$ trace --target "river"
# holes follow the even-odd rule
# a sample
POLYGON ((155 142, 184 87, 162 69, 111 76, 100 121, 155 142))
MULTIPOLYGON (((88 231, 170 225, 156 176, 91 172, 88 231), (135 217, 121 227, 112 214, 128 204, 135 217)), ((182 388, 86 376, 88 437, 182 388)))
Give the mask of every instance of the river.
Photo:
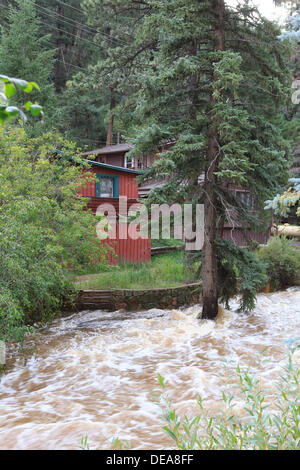
POLYGON ((216 322, 196 320, 200 305, 185 309, 165 311, 154 309, 145 312, 131 313, 94 311, 77 313, 57 320, 39 332, 37 337, 27 342, 27 347, 33 347, 34 351, 27 361, 20 355, 14 363, 9 365, 0 382, 0 449, 78 449, 82 436, 87 436, 91 448, 110 449, 113 436, 130 441, 132 449, 154 449, 170 448, 172 444, 161 428, 160 411, 151 396, 157 387, 157 372, 164 377, 179 413, 197 413, 195 401, 200 392, 206 407, 213 413, 220 406, 221 392, 224 383, 222 375, 225 369, 224 361, 250 366, 261 375, 263 382, 271 388, 286 361, 287 353, 286 341, 300 336, 300 288, 296 287, 283 292, 258 295, 256 309, 250 314, 237 313, 237 299, 231 302, 231 311, 221 310, 216 322), (256 355, 266 349, 263 356, 267 361, 262 365, 257 364, 256 355))

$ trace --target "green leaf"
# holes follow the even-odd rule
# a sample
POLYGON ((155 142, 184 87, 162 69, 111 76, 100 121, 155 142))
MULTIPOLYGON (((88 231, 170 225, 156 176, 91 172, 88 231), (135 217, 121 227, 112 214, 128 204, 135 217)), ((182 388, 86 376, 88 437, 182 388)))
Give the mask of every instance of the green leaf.
POLYGON ((18 87, 20 89, 24 91, 28 86, 28 82, 25 80, 21 79, 11 78, 10 81, 12 83, 18 87))
POLYGON ((30 109, 28 109, 32 116, 36 116, 40 114, 41 113, 43 108, 42 107, 42 106, 36 104, 32 104, 29 108, 30 109))
POLYGON ((19 115, 20 113, 20 111, 18 107, 14 106, 7 106, 5 110, 7 114, 11 117, 15 117, 19 115))
POLYGON ((158 373, 158 379, 159 383, 164 390, 165 386, 165 385, 163 377, 158 373))
POLYGON ((169 436, 176 442, 177 442, 177 438, 175 434, 168 428, 166 427, 161 428, 166 431, 169 436))
POLYGON ((12 84, 13 83, 7 82, 4 87, 5 95, 6 95, 8 99, 9 98, 15 94, 16 93, 16 89, 14 85, 12 84))
POLYGON ((24 106, 27 111, 29 111, 31 107, 33 104, 33 103, 29 101, 25 103, 24 106))

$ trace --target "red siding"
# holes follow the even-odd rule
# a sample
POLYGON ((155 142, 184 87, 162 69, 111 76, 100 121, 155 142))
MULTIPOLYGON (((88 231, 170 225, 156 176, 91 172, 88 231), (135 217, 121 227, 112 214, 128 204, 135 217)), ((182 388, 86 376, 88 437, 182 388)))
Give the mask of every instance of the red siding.
MULTIPOLYGON (((104 174, 119 175, 119 196, 125 196, 130 199, 138 199, 138 187, 136 179, 136 174, 129 173, 107 168, 103 168, 95 166, 88 170, 89 171, 95 174, 104 174)), ((91 197, 96 197, 95 186, 95 182, 89 182, 80 190, 80 194, 84 196, 91 197)), ((103 198, 99 198, 100 200, 103 198)))
POLYGON ((103 241, 103 245, 107 244, 112 247, 114 251, 117 256, 115 257, 109 253, 108 260, 110 264, 118 264, 120 261, 128 263, 143 263, 151 261, 151 243, 150 239, 143 239, 133 240, 128 237, 127 239, 123 240, 118 239, 118 227, 117 230, 117 240, 107 240, 103 241))
MULTIPOLYGON (((107 240, 103 241, 104 244, 108 244, 115 251, 116 257, 111 254, 108 255, 108 261, 112 264, 116 264, 120 261, 131 263, 149 262, 151 258, 151 243, 150 239, 143 240, 145 239, 132 240, 128 238, 124 240, 119 238, 119 228, 117 225, 117 240, 107 240)), ((127 206, 128 210, 132 204, 137 203, 138 193, 138 187, 136 179, 136 174, 124 172, 116 169, 105 168, 94 166, 87 170, 95 174, 104 174, 119 175, 119 196, 124 196, 128 197, 127 206)), ((89 197, 88 208, 96 213, 97 208, 100 204, 107 203, 113 204, 118 215, 119 198, 100 198, 96 197, 96 182, 89 182, 81 188, 79 192, 82 196, 89 197)))

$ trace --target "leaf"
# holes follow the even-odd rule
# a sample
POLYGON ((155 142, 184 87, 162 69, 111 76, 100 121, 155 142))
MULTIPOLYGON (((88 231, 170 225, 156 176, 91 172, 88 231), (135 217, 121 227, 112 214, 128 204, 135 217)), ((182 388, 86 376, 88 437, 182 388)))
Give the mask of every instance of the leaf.
POLYGON ((29 108, 29 112, 30 112, 32 116, 36 116, 40 114, 41 113, 43 108, 42 107, 42 106, 36 104, 32 104, 29 108))
POLYGON ((24 106, 27 111, 29 111, 31 107, 33 104, 34 103, 32 103, 29 101, 25 103, 24 106))
POLYGON ((165 386, 165 385, 163 377, 158 373, 158 379, 159 383, 164 390, 165 386))
POLYGON ((20 89, 24 91, 28 86, 28 82, 26 80, 14 78, 10 78, 9 81, 15 85, 20 89))
POLYGON ((5 110, 6 112, 9 116, 10 117, 15 117, 19 115, 20 113, 20 111, 18 107, 14 106, 7 106, 5 110))
POLYGON ((7 84, 6 82, 4 87, 5 95, 6 95, 8 99, 9 98, 15 94, 16 93, 16 89, 14 85, 12 83, 8 82, 7 84))
POLYGON ((166 427, 161 428, 166 431, 169 436, 176 442, 177 442, 177 438, 175 434, 168 428, 166 427))

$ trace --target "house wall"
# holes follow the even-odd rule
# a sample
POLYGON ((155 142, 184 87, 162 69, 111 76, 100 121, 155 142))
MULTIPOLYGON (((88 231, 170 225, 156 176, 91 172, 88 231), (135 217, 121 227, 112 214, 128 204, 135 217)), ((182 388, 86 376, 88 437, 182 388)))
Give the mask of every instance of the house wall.
MULTIPOLYGON (((141 239, 133 240, 128 237, 124 240, 119 238, 119 227, 117 224, 117 235, 116 240, 103 240, 102 243, 110 246, 114 251, 108 254, 109 264, 118 264, 119 262, 136 263, 147 262, 151 260, 151 239, 141 239)), ((121 171, 108 168, 93 166, 88 171, 96 174, 119 175, 119 196, 127 196, 127 209, 129 210, 131 205, 137 203, 138 193, 138 187, 136 179, 136 174, 121 171)), ((119 207, 119 198, 106 198, 96 197, 96 182, 89 182, 82 187, 79 193, 83 196, 89 197, 88 207, 95 214, 99 205, 107 203, 112 204, 115 208, 118 221, 119 207)))
MULTIPOLYGON (((107 168, 92 166, 88 171, 96 174, 119 175, 119 196, 125 196, 130 199, 138 199, 138 187, 136 179, 136 174, 124 172, 107 168)), ((80 192, 83 196, 90 197, 96 197, 96 189, 95 182, 89 182, 81 188, 80 192)), ((101 201, 103 198, 96 198, 101 201)))
POLYGON ((100 155, 96 157, 96 161, 104 163, 111 165, 122 167, 124 167, 124 153, 110 153, 106 155, 100 155))
POLYGON ((260 233, 247 230, 240 228, 225 227, 223 231, 223 239, 227 240, 232 241, 238 246, 247 246, 250 241, 255 241, 261 244, 266 244, 271 235, 271 227, 264 233, 260 233))

